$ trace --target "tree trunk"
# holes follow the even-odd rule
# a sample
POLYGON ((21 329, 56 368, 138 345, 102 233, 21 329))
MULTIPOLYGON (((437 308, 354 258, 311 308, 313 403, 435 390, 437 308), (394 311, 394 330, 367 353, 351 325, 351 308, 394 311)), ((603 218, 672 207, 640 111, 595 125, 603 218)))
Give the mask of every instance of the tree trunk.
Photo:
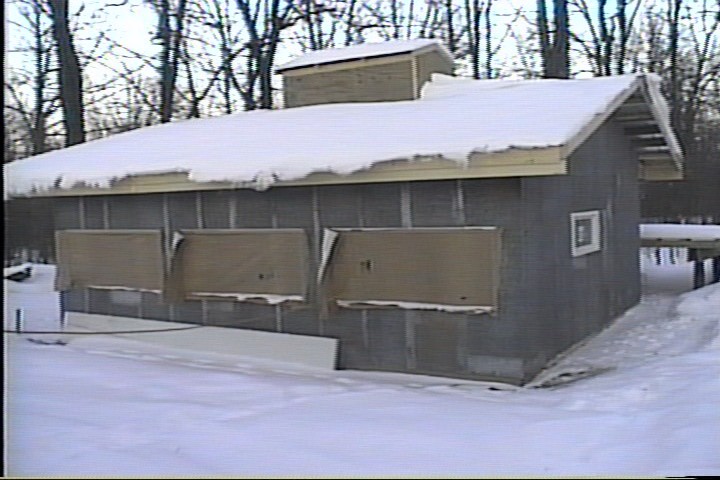
POLYGON ((600 54, 598 63, 599 65, 599 72, 601 76, 607 76, 611 75, 612 38, 608 31, 605 9, 608 0, 598 0, 598 18, 600 34, 598 50, 600 54))
POLYGON ((548 27, 547 11, 545 0, 537 0, 537 8, 538 32, 540 43, 540 50, 543 67, 543 76, 546 78, 569 78, 569 24, 567 6, 567 0, 553 0, 554 28, 552 39, 548 27))
POLYGON ((392 0, 390 7, 391 18, 392 30, 392 39, 400 39, 400 29, 401 27, 399 18, 399 14, 398 1, 396 0, 392 0))
POLYGON ((551 54, 552 61, 550 70, 545 74, 549 78, 569 78, 569 23, 567 7, 567 0, 554 0, 554 14, 555 32, 551 54))
POLYGON ((549 64, 550 56, 550 39, 547 15, 547 9, 545 0, 537 0, 537 17, 539 45, 540 54, 542 65, 543 76, 547 77, 550 66, 549 64))
POLYGON ((627 52, 627 43, 629 38, 627 17, 626 12, 627 0, 618 0, 617 5, 617 17, 619 36, 619 42, 616 57, 616 71, 618 75, 624 74, 625 64, 627 52))
POLYGON ((485 13, 485 43, 486 55, 485 62, 486 78, 490 79, 493 78, 492 61, 493 57, 492 38, 492 23, 491 18, 492 0, 487 0, 487 3, 485 13))
POLYGON ((454 55, 457 49, 454 27, 453 2, 452 0, 446 0, 446 4, 445 8, 446 12, 446 20, 448 40, 447 39, 448 48, 453 55, 454 55))
POLYGON ((175 14, 171 16, 171 6, 169 0, 161 0, 158 14, 159 18, 159 37, 162 43, 162 50, 160 60, 160 88, 161 92, 160 119, 161 123, 167 123, 171 121, 174 110, 174 96, 177 80, 177 74, 182 41, 184 33, 184 18, 186 7, 186 0, 180 0, 175 14), (174 25, 171 19, 174 15, 174 25))
POLYGON ((169 88, 172 76, 170 72, 171 64, 171 44, 170 7, 169 0, 161 0, 159 4, 158 19, 158 36, 162 44, 162 50, 160 54, 160 119, 161 123, 165 123, 169 122, 172 115, 172 104, 173 96, 172 89, 169 88))
POLYGON ((480 32, 481 14, 480 9, 479 0, 466 0, 465 5, 467 28, 469 52, 471 61, 472 75, 474 79, 480 79, 480 41, 481 37, 480 32))
MULTIPOLYGON (((259 10, 252 11, 249 0, 236 0, 239 9, 249 35, 250 55, 248 56, 246 78, 246 88, 243 94, 246 110, 252 110, 256 108, 269 109, 273 108, 272 71, 274 64, 276 51, 279 43, 282 30, 288 26, 287 20, 292 4, 287 4, 281 13, 280 0, 269 0, 261 16, 259 10), (255 99, 255 92, 256 82, 259 89, 259 103, 255 99), (258 28, 258 17, 265 28, 261 32, 258 28)), ((260 5, 256 3, 255 7, 259 9, 260 5)))
POLYGON ((33 3, 34 15, 33 33, 35 37, 35 78, 34 107, 33 124, 31 133, 32 141, 32 154, 35 155, 45 152, 47 148, 46 143, 46 126, 45 103, 45 86, 47 69, 45 67, 46 54, 43 42, 43 35, 41 23, 42 14, 40 5, 33 3))
POLYGON ((670 92, 669 96, 671 111, 672 126, 678 130, 681 111, 680 106, 681 101, 678 59, 679 30, 680 12, 682 4, 682 0, 674 0, 671 5, 669 30, 670 80, 670 92))
POLYGON ((272 109, 273 105, 272 88, 272 69, 274 65, 274 59, 282 27, 283 18, 279 14, 279 0, 273 0, 271 5, 268 22, 269 22, 268 42, 266 48, 260 50, 262 52, 259 65, 260 70, 259 74, 260 82, 260 108, 265 109, 272 109))
POLYGON ((82 72, 69 28, 68 15, 68 0, 48 0, 51 11, 53 26, 53 35, 56 43, 58 54, 60 97, 62 105, 64 123, 66 130, 66 147, 85 142, 84 110, 82 72))

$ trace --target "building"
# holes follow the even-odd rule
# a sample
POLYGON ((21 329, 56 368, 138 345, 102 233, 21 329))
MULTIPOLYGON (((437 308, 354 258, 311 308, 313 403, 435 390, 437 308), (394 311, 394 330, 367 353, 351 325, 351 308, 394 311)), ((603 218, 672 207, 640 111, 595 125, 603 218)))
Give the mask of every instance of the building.
POLYGON ((405 372, 525 384, 561 352, 600 330, 640 299, 638 178, 663 181, 682 177, 682 158, 655 75, 635 75, 575 80, 473 80, 450 77, 452 65, 445 49, 435 41, 417 40, 318 52, 281 66, 289 99, 286 110, 252 112, 150 127, 27 159, 6 166, 9 194, 53 198, 57 234, 58 284, 66 311, 177 322, 340 339, 337 367, 405 372))

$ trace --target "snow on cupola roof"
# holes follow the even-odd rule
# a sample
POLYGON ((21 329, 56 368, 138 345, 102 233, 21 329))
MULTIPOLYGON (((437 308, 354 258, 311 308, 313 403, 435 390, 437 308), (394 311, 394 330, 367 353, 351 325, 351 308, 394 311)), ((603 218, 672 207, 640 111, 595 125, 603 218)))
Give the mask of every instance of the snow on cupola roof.
POLYGON ((339 48, 329 49, 309 52, 281 65, 276 68, 276 72, 281 73, 293 69, 323 65, 345 62, 356 60, 404 54, 434 49, 440 52, 452 63, 452 56, 439 40, 427 39, 415 39, 411 40, 398 40, 374 43, 368 43, 339 48))

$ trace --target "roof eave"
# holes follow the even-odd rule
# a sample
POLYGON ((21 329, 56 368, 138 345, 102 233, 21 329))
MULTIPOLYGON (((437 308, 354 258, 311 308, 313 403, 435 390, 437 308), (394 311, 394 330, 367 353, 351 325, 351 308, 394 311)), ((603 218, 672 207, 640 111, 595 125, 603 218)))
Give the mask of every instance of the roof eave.
POLYGON ((568 174, 566 162, 561 157, 560 146, 539 148, 513 148, 496 152, 474 152, 464 163, 438 155, 432 156, 419 156, 376 162, 371 167, 348 174, 318 171, 297 179, 279 180, 267 185, 262 185, 257 182, 237 182, 225 181, 199 182, 191 179, 188 171, 132 175, 115 181, 106 187, 79 184, 71 188, 36 191, 30 197, 54 197, 141 194, 187 191, 246 189, 262 190, 271 187, 335 185, 366 183, 384 183, 405 181, 446 180, 481 178, 498 178, 561 175, 568 174))
POLYGON ((635 141, 648 134, 642 133, 631 133, 634 127, 640 128, 644 125, 657 132, 656 139, 661 140, 661 145, 654 145, 658 148, 638 146, 636 150, 639 167, 639 177, 644 180, 670 181, 683 179, 683 155, 678 142, 671 127, 657 102, 664 101, 660 98, 653 98, 653 92, 646 75, 638 75, 629 87, 615 97, 603 112, 597 115, 563 146, 563 157, 567 159, 576 150, 605 122, 612 119, 622 124, 628 134, 635 141), (647 111, 639 115, 623 115, 619 113, 623 107, 637 106, 638 104, 629 101, 639 93, 643 99, 642 107, 647 111))

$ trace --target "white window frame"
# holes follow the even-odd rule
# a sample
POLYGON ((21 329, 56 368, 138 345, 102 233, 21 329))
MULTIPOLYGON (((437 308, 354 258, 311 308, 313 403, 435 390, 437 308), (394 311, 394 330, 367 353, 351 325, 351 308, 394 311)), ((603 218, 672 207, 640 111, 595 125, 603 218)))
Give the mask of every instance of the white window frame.
POLYGON ((570 225, 571 233, 571 251, 573 257, 578 257, 601 250, 601 233, 600 210, 587 211, 571 213, 571 221, 570 225), (590 242, 581 246, 576 245, 577 241, 577 223, 584 220, 590 220, 591 229, 590 236, 590 242))

